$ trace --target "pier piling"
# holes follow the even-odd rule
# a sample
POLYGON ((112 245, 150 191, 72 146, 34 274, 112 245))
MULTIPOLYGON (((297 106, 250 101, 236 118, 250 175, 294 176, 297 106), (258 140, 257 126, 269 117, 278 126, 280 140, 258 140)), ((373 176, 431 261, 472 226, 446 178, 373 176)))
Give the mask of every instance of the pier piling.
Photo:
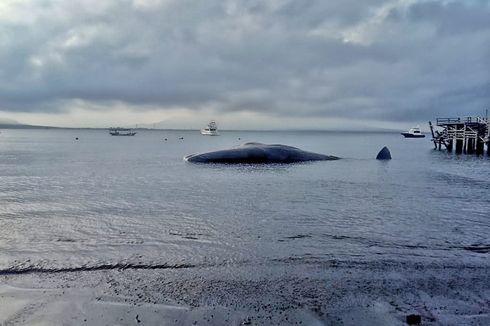
MULTIPOLYGON (((476 154, 478 155, 482 155, 484 152, 484 142, 481 138, 477 139, 476 148, 476 154)), ((490 154, 490 151, 489 152, 490 154)))
POLYGON ((463 146, 464 142, 463 139, 457 139, 456 142, 456 148, 455 152, 459 154, 463 153, 463 146))
POLYGON ((448 142, 446 147, 447 147, 448 152, 452 152, 453 148, 453 140, 449 140, 449 142, 448 142))
POLYGON ((469 154, 473 154, 474 152, 474 139, 470 138, 468 140, 467 138, 466 144, 467 142, 467 146, 466 153, 469 154))

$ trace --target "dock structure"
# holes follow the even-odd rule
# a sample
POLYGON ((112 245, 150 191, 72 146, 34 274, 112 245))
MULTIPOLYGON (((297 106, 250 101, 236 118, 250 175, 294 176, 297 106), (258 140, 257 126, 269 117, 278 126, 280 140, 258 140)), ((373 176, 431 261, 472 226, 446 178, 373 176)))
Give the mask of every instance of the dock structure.
POLYGON ((441 150, 443 145, 450 153, 454 148, 456 153, 476 154, 480 155, 484 153, 486 143, 487 150, 487 154, 490 155, 490 118, 486 117, 466 117, 462 118, 436 118, 436 126, 443 129, 442 132, 435 129, 431 121, 429 123, 435 148, 441 150))

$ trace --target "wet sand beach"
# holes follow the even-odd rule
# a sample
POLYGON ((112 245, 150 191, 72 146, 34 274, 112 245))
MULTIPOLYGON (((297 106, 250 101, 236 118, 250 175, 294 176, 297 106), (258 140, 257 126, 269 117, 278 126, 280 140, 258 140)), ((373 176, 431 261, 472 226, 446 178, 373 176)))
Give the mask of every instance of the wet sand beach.
POLYGON ((294 325, 405 325, 407 314, 421 315, 423 325, 488 325, 490 321, 490 276, 488 264, 469 264, 405 263, 389 261, 366 262, 319 261, 313 258, 297 258, 291 261, 276 261, 260 266, 244 263, 231 266, 199 266, 175 268, 122 269, 62 272, 27 272, 23 274, 4 274, 0 276, 0 321, 5 325, 23 324, 36 325, 137 325, 294 325))

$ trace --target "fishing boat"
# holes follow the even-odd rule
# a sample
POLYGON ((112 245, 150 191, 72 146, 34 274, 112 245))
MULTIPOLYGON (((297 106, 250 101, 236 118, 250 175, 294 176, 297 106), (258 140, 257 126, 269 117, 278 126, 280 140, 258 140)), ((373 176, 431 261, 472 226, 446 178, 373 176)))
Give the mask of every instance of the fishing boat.
POLYGON ((215 121, 211 121, 204 129, 201 129, 201 133, 202 135, 215 136, 219 136, 219 131, 218 133, 217 125, 215 121))
POLYGON ((408 131, 400 133, 406 138, 423 138, 426 136, 420 132, 420 127, 417 126, 417 127, 410 128, 408 131))
POLYGON ((112 128, 110 128, 109 131, 110 135, 115 136, 133 136, 137 133, 131 130, 133 129, 128 128, 114 127, 112 128))

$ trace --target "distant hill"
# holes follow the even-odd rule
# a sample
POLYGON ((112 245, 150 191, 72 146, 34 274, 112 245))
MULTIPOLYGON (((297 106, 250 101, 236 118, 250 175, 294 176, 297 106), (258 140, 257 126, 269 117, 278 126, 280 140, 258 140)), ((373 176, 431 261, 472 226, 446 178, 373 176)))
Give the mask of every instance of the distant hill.
POLYGON ((9 124, 1 124, 0 122, 0 129, 58 129, 55 127, 43 126, 29 125, 19 124, 15 125, 9 124))
POLYGON ((17 121, 12 119, 4 118, 0 118, 0 125, 18 125, 21 124, 17 121))
POLYGON ((0 118, 0 129, 50 129, 54 127, 30 125, 19 123, 19 122, 12 119, 0 118))

